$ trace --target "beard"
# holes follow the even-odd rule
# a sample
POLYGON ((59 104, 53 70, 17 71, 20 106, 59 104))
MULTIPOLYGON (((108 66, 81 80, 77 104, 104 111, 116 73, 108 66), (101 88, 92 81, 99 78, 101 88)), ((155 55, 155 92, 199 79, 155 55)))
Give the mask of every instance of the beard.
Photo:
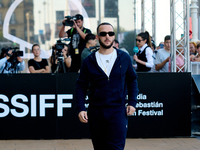
POLYGON ((113 45, 114 40, 112 41, 110 45, 106 46, 108 45, 105 45, 99 38, 99 43, 104 49, 108 49, 112 47, 113 45))
POLYGON ((84 27, 82 26, 78 28, 82 29, 84 27))

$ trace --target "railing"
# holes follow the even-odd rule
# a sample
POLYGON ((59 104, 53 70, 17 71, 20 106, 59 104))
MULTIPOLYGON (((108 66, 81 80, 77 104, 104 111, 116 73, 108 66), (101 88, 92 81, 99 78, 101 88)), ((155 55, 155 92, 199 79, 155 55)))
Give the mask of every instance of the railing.
POLYGON ((196 74, 200 74, 200 62, 191 62, 191 74, 195 75, 196 74))

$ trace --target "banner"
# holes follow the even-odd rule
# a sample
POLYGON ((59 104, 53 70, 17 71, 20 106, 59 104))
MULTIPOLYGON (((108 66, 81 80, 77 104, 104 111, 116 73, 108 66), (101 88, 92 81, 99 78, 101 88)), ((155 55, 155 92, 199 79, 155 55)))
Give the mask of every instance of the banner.
MULTIPOLYGON (((86 138, 90 137, 88 124, 79 123, 78 114, 76 109, 75 92, 75 85, 78 75, 77 73, 69 73, 67 74, 7 74, 9 75, 2 74, 0 78, 1 85, 0 88, 0 126, 1 130, 0 139, 63 139, 86 138)), ((137 97, 138 101, 134 115, 128 117, 128 130, 127 137, 133 138, 156 137, 190 136, 191 130, 191 116, 190 106, 191 82, 191 75, 188 73, 138 73, 138 77, 139 93, 137 97)))

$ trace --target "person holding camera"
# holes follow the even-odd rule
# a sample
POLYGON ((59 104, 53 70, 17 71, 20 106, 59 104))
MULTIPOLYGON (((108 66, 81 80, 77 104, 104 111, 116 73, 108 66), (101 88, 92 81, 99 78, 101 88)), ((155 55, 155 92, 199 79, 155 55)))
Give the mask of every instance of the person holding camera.
POLYGON ((15 55, 16 53, 14 50, 14 54, 12 48, 3 48, 0 56, 0 72, 3 73, 18 73, 19 71, 23 71, 25 68, 25 63, 21 57, 17 55, 15 55))
POLYGON ((65 73, 69 72, 69 67, 70 69, 72 60, 70 55, 69 54, 69 46, 67 44, 63 43, 62 44, 63 49, 59 50, 61 49, 56 49, 56 45, 53 46, 53 52, 51 57, 50 58, 51 67, 52 73, 65 73))
POLYGON ((40 56, 41 50, 39 45, 38 44, 34 44, 32 47, 32 52, 34 55, 34 59, 30 59, 28 62, 28 66, 30 73, 50 73, 50 69, 48 64, 47 59, 42 59, 40 56))
POLYGON ((69 19, 69 17, 64 20, 62 21, 63 25, 60 31, 59 36, 60 38, 65 37, 71 37, 71 41, 69 45, 70 46, 70 50, 69 54, 71 55, 72 59, 71 67, 70 68, 70 72, 77 72, 80 70, 81 64, 81 54, 83 50, 84 49, 86 44, 85 40, 85 36, 89 33, 91 33, 92 32, 88 29, 83 27, 83 16, 79 14, 78 14, 74 16, 76 17, 70 17, 72 19, 69 19), (69 25, 69 22, 73 22, 73 25, 71 29, 70 29, 66 32, 64 31, 65 27, 65 26, 69 25))

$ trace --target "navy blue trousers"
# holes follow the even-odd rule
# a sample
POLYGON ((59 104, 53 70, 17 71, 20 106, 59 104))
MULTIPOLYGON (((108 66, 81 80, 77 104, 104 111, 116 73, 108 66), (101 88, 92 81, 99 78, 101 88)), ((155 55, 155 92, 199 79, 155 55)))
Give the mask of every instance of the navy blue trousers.
POLYGON ((99 107, 89 106, 88 113, 88 119, 91 136, 94 149, 95 150, 123 150, 125 146, 126 137, 127 129, 127 119, 126 108, 125 106, 107 107, 99 107))

